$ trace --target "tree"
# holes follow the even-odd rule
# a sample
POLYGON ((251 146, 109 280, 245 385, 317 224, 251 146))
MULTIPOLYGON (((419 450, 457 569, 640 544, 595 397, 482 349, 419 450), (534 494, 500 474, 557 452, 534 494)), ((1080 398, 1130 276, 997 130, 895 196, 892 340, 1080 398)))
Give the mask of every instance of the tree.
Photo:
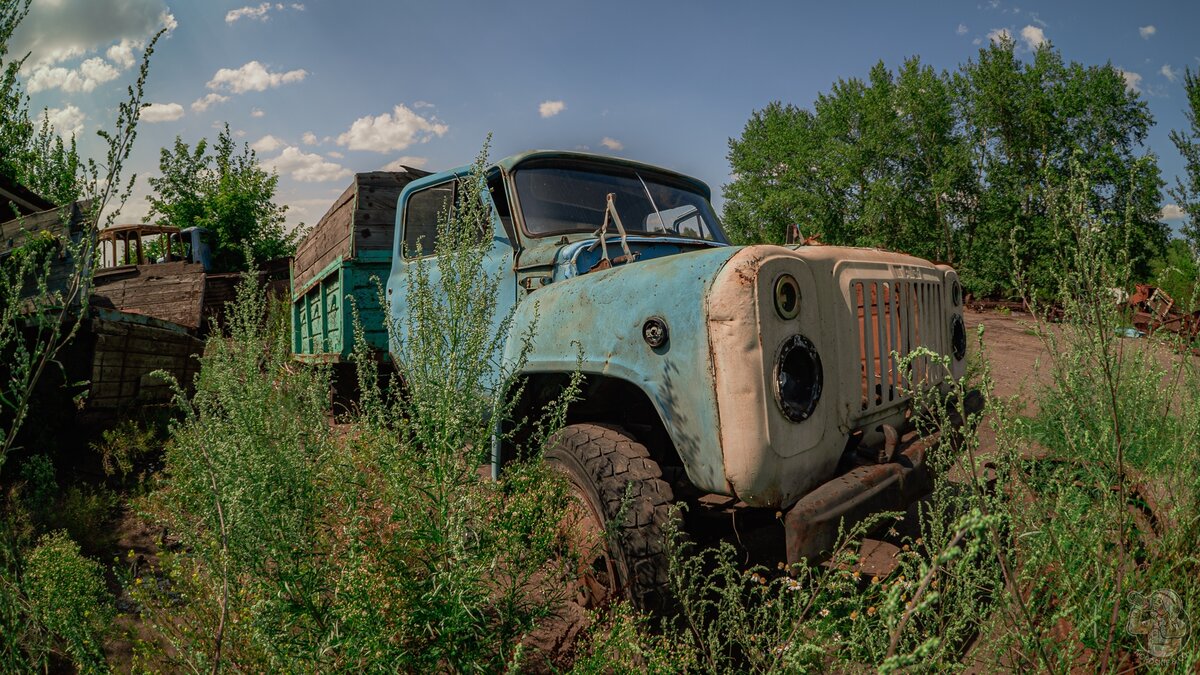
POLYGON ((244 143, 239 154, 227 124, 211 148, 206 138, 202 139, 192 148, 177 136, 173 148, 162 148, 160 155, 160 177, 148 179, 154 193, 149 196, 152 216, 158 215, 157 223, 182 227, 200 226, 208 229, 214 237, 213 263, 216 271, 239 271, 247 269, 250 262, 246 257, 246 247, 255 260, 267 260, 293 254, 300 232, 285 233, 283 225, 286 206, 276 205, 273 200, 279 177, 260 168, 254 151, 244 143))
MULTIPOLYGON (((4 64, 0 72, 0 174, 29 188, 56 204, 67 204, 81 198, 85 188, 85 166, 78 155, 74 135, 67 145, 50 125, 48 111, 43 110, 40 123, 35 125, 30 117, 27 97, 18 78, 18 72, 24 62, 24 57, 4 64)), ((0 4, 0 64, 7 53, 7 43, 16 27, 27 13, 29 2, 20 0, 3 0, 0 4)), ((0 221, 7 220, 13 215, 4 203, 0 212, 0 221)))
POLYGON ((1188 67, 1184 74, 1184 88, 1188 104, 1186 115, 1188 130, 1171 130, 1170 138, 1185 161, 1185 177, 1176 179, 1175 186, 1168 191, 1170 195, 1184 212, 1186 216, 1181 232, 1191 247, 1194 255, 1200 255, 1200 191, 1200 72, 1194 73, 1188 67))
POLYGON ((754 113, 741 139, 731 139, 729 157, 737 179, 725 187, 727 224, 739 241, 781 241, 789 224, 798 224, 805 235, 817 234, 826 243, 890 247, 941 260, 954 260, 953 230, 965 195, 970 192, 969 160, 964 140, 956 133, 954 99, 946 78, 912 57, 894 74, 880 61, 865 80, 839 80, 828 94, 819 95, 812 112, 776 102, 754 113))
POLYGON ((830 244, 886 247, 958 265, 967 289, 979 295, 1009 294, 1014 289, 1014 264, 1033 285, 1047 290, 1065 247, 1072 247, 1049 201, 1066 188, 1075 165, 1089 177, 1094 211, 1101 213, 1106 235, 1120 240, 1117 248, 1128 253, 1136 276, 1145 278, 1166 241, 1166 230, 1156 218, 1161 182, 1155 156, 1142 148, 1152 119, 1139 93, 1129 90, 1115 67, 1067 64, 1050 44, 1041 45, 1028 62, 1016 57, 1013 41, 1001 38, 952 73, 938 73, 914 56, 893 73, 880 61, 864 79, 839 80, 807 110, 777 101, 753 113, 740 138, 730 140, 729 158, 735 179, 725 187, 725 219, 732 237, 739 242, 782 242, 789 224, 830 244))

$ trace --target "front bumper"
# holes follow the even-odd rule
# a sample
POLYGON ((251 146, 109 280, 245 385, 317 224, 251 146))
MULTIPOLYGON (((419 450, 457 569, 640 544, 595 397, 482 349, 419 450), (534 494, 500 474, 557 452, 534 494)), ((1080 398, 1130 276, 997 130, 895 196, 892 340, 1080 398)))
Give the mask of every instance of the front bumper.
MULTIPOLYGON (((817 487, 796 502, 784 517, 787 559, 789 564, 817 560, 832 553, 841 528, 848 529, 871 514, 888 511, 904 511, 912 502, 932 492, 933 481, 926 460, 927 454, 947 436, 955 438, 965 421, 955 418, 953 433, 939 432, 922 437, 912 431, 899 438, 892 458, 888 462, 858 466, 817 487)), ((965 399, 964 407, 969 417, 983 409, 983 397, 973 390, 965 399)))

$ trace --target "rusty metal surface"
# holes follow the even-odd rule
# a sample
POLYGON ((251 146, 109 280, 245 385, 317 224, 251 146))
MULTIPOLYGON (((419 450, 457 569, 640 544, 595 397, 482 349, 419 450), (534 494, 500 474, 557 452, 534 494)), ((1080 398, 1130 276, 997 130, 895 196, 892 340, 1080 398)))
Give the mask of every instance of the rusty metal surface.
POLYGON ((1128 297, 1128 306, 1131 312, 1131 321, 1134 327, 1146 333, 1165 331, 1182 335, 1194 340, 1200 332, 1200 312, 1185 312, 1167 292, 1160 288, 1147 284, 1136 284, 1134 293, 1128 297))
POLYGON ((838 535, 839 523, 844 519, 849 523, 856 522, 873 512, 903 509, 906 504, 929 492, 932 485, 925 463, 926 452, 937 443, 939 435, 918 438, 914 431, 906 437, 894 462, 859 466, 809 492, 790 509, 784 519, 788 564, 817 559, 831 550, 838 535))
MULTIPOLYGON (((886 450, 875 452, 870 448, 858 452, 860 459, 859 465, 812 490, 797 502, 784 517, 787 558, 789 564, 818 559, 829 553, 835 544, 840 527, 847 529, 870 514, 882 511, 903 511, 914 501, 928 494, 932 489, 932 479, 925 461, 927 454, 940 443, 954 439, 957 430, 965 421, 952 415, 951 429, 921 437, 913 430, 898 439, 896 429, 885 427, 885 448, 893 443, 898 453, 890 455, 886 450)), ((964 406, 968 414, 979 412, 984 404, 982 396, 973 391, 967 397, 964 406)))

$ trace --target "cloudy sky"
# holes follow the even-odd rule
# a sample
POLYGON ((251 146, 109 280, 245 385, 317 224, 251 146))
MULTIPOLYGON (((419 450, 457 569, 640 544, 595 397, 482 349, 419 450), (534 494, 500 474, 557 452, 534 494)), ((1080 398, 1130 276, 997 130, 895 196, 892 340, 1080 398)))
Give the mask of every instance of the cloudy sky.
POLYGON ((133 223, 145 214, 145 177, 156 173, 159 150, 179 136, 191 144, 227 123, 281 179, 278 200, 289 205, 288 223, 316 222, 355 171, 377 170, 398 163, 438 170, 468 163, 491 131, 494 159, 530 148, 584 148, 664 165, 701 178, 717 192, 729 179, 727 140, 738 135, 751 112, 776 99, 807 107, 838 78, 863 77, 879 58, 893 68, 913 53, 939 69, 951 69, 973 57, 990 36, 1007 29, 1026 58, 1035 44, 1048 39, 1071 61, 1115 64, 1146 98, 1158 123, 1148 139, 1170 183, 1183 164, 1168 139, 1169 130, 1185 126, 1181 71, 1200 67, 1200 43, 1192 39, 1200 22, 1200 2, 1074 2, 1034 8, 1008 0, 950 3, 653 2, 554 0, 519 2, 391 2, 384 0, 310 0, 245 4, 245 0, 35 0, 10 53, 31 53, 22 73, 35 110, 48 109, 58 130, 78 134, 85 155, 100 156, 95 130, 109 127, 149 36, 163 26, 171 30, 153 54, 147 101, 132 161, 139 188, 120 220, 133 223))

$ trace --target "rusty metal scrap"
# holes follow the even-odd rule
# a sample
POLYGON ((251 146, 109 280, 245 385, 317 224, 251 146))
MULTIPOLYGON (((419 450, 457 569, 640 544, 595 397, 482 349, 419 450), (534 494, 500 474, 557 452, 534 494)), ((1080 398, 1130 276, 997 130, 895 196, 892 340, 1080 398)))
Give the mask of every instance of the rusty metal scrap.
POLYGON ((1131 322, 1136 329, 1149 333, 1160 331, 1166 331, 1182 335, 1189 338, 1195 338, 1200 331, 1200 312, 1184 312, 1171 296, 1162 289, 1148 284, 1136 284, 1134 293, 1130 295, 1127 304, 1132 313, 1131 322))

